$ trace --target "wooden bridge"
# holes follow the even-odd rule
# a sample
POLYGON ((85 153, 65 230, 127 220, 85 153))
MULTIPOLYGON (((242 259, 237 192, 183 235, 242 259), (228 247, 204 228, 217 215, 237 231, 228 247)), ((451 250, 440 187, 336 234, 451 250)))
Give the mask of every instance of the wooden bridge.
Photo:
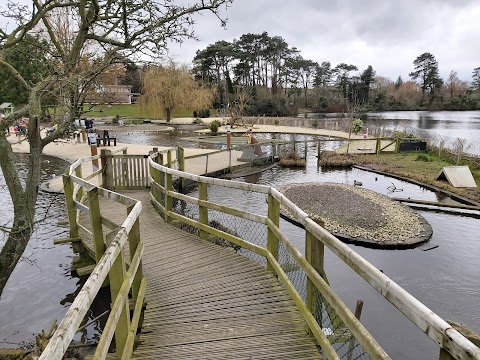
POLYGON ((348 359, 390 359, 385 352, 330 287, 323 267, 324 245, 328 247, 439 345, 441 359, 480 359, 480 350, 448 324, 365 260, 317 224, 274 188, 199 176, 184 171, 186 160, 180 156, 174 162, 171 150, 146 156, 117 155, 110 153, 79 160, 71 166, 64 180, 71 236, 68 240, 80 254, 77 263, 78 271, 92 272, 39 359, 61 359, 82 322, 100 287, 108 281, 111 292, 111 311, 93 358, 140 359, 348 359), (287 211, 305 226, 305 258, 281 231, 279 218, 280 207, 287 211), (244 210, 224 203, 215 190, 220 187, 254 200, 255 208, 244 210), (100 169, 86 175, 90 162, 101 160, 100 169), (198 191, 188 195, 177 190, 193 184, 198 191), (115 353, 108 353, 115 335, 115 353), (122 187, 122 193, 114 191, 122 187))

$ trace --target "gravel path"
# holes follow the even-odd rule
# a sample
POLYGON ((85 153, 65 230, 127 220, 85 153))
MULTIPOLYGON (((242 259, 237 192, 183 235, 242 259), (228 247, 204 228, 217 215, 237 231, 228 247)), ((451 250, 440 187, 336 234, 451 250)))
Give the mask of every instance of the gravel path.
POLYGON ((350 238, 353 242, 376 244, 380 246, 406 246, 427 241, 431 235, 431 228, 422 217, 409 208, 384 196, 363 188, 349 185, 328 183, 306 183, 286 186, 281 189, 285 196, 306 212, 313 219, 323 221, 327 230, 342 237, 350 238))

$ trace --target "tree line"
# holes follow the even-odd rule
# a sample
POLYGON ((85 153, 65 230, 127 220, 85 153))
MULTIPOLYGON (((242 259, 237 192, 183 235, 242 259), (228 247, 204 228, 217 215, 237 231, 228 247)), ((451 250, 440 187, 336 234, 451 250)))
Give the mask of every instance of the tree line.
POLYGON ((200 83, 214 85, 218 89, 215 107, 228 107, 239 102, 239 94, 248 94, 251 99, 245 111, 251 114, 286 115, 297 112, 299 108, 321 112, 341 112, 352 108, 367 111, 438 109, 465 110, 480 109, 480 67, 474 69, 471 85, 459 79, 456 72, 452 70, 446 80, 440 78, 438 62, 432 54, 427 52, 418 56, 413 62, 413 70, 409 75, 410 79, 403 79, 399 76, 395 81, 378 75, 371 65, 361 71, 355 64, 340 63, 334 66, 328 61, 319 62, 303 57, 299 49, 292 47, 280 36, 270 36, 266 31, 261 34, 245 34, 231 42, 219 41, 197 51, 193 64, 193 74, 200 83))
MULTIPOLYGON (((400 76, 395 80, 378 75, 371 65, 361 71, 355 64, 340 63, 334 66, 328 61, 319 62, 303 58, 299 49, 292 47, 280 36, 271 36, 265 32, 261 34, 244 34, 238 40, 217 42, 197 51, 191 71, 200 88, 216 90, 216 95, 211 106, 241 115, 267 115, 278 116, 295 114, 302 110, 319 112, 372 111, 403 110, 471 110, 480 109, 480 66, 474 69, 471 84, 459 79, 457 73, 452 70, 446 80, 439 76, 439 63, 431 53, 420 54, 413 62, 413 70, 405 80, 400 76)), ((110 94, 103 94, 97 90, 103 85, 118 84, 131 85, 133 93, 145 95, 159 108, 160 103, 152 98, 143 82, 144 76, 154 65, 140 66, 127 55, 116 59, 114 64, 110 64, 83 88, 81 102, 108 103, 110 94)), ((46 39, 34 34, 25 36, 22 42, 4 50, 4 57, 28 83, 35 83, 53 72, 54 66, 45 51, 46 39)), ((21 104, 27 103, 29 94, 26 88, 14 77, 6 67, 0 67, 0 83, 2 87, 0 101, 21 104)), ((82 70, 98 67, 99 59, 82 57, 82 70)), ((183 73, 189 70, 183 66, 170 62, 159 67, 164 69, 181 68, 182 79, 186 79, 183 73)), ((44 103, 55 106, 58 98, 49 92, 44 95, 44 103)), ((175 108, 190 105, 184 98, 175 103, 175 108)), ((172 108, 175 99, 169 94, 170 104, 164 107, 172 108)), ((169 80, 169 84, 186 84, 182 81, 177 82, 169 80)), ((164 110, 162 114, 168 117, 169 111, 164 110)), ((176 94, 180 94, 182 90, 177 88, 176 94)))

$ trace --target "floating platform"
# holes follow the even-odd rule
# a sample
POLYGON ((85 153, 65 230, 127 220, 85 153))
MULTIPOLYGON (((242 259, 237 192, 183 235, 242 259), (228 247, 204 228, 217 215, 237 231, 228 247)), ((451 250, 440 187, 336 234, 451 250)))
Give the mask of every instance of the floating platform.
MULTIPOLYGON (((330 183, 305 183, 288 185, 280 189, 283 194, 303 210, 314 220, 320 223, 326 229, 345 242, 372 248, 387 248, 391 249, 412 248, 429 241, 432 235, 432 228, 424 218, 413 210, 387 197, 363 188, 349 185, 330 183)), ((283 212, 282 217, 292 222, 296 222, 287 213, 283 212)))

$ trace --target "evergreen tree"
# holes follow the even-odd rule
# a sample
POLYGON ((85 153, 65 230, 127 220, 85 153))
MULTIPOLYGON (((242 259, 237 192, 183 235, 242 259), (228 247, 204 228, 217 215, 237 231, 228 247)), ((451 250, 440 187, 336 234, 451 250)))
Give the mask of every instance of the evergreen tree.
MULTIPOLYGON (((50 72, 46 55, 48 51, 46 42, 41 40, 38 37, 27 34, 21 44, 19 43, 10 48, 5 50, 3 55, 6 62, 10 64, 28 83, 33 84, 37 83, 50 72)), ((0 65, 0 101, 13 103, 19 105, 28 103, 29 92, 12 74, 6 67, 0 65)))
POLYGON ((408 75, 414 80, 419 80, 420 85, 422 90, 422 96, 421 100, 420 105, 423 105, 424 97, 426 91, 429 91, 430 95, 430 103, 432 103, 434 99, 436 94, 440 88, 443 84, 443 80, 439 76, 438 62, 432 54, 427 52, 422 54, 417 57, 413 63, 415 70, 408 75))
POLYGON ((480 90, 480 67, 478 67, 473 70, 472 83, 472 88, 475 90, 480 90))

